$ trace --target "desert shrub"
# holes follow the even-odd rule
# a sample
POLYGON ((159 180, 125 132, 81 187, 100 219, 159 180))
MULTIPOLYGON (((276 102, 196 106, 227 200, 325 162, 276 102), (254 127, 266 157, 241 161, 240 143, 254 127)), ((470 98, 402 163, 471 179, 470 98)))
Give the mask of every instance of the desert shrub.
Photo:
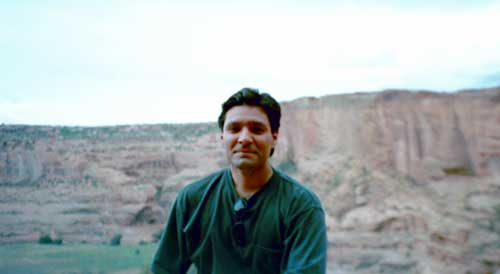
POLYGON ((339 173, 337 173, 332 179, 330 183, 330 185, 331 189, 335 189, 342 183, 343 179, 341 174, 339 173))
POLYGON ((52 244, 53 242, 52 238, 48 235, 46 234, 39 236, 38 243, 41 244, 52 244))
POLYGON ((71 209, 63 211, 62 214, 98 214, 99 212, 100 211, 96 209, 84 208, 79 208, 77 209, 71 209))
POLYGON ((496 218, 500 220, 500 204, 497 205, 493 207, 495 208, 493 208, 495 213, 496 218))
POLYGON ((110 245, 115 246, 119 246, 121 244, 122 234, 118 233, 119 234, 116 234, 111 238, 110 245))
POLYGON ((370 172, 368 168, 364 167, 362 169, 362 176, 365 177, 365 178, 370 176, 370 172))
POLYGON ((46 234, 44 234, 39 237, 38 242, 40 244, 47 244, 62 245, 63 241, 61 238, 53 239, 52 239, 50 235, 46 234))
POLYGON ((471 176, 473 175, 471 171, 466 167, 462 166, 456 166, 458 167, 453 167, 443 168, 443 172, 447 175, 452 175, 467 176, 471 176))
POLYGON ((487 260, 482 260, 482 263, 488 270, 489 271, 485 273, 496 273, 495 270, 498 270, 500 267, 500 260, 493 260, 485 259, 487 260))

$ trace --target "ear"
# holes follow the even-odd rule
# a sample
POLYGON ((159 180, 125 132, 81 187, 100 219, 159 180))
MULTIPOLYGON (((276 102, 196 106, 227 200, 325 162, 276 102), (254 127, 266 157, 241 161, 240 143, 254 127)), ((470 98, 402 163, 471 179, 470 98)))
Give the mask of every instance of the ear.
POLYGON ((273 141, 273 145, 276 146, 278 138, 279 132, 277 131, 273 133, 272 132, 273 141))

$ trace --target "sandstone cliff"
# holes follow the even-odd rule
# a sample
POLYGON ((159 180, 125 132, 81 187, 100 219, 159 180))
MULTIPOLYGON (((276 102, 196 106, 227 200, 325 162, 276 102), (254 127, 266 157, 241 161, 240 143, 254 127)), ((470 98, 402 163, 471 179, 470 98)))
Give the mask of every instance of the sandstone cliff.
MULTIPOLYGON (((375 93, 363 93, 299 99, 283 103, 283 116, 279 142, 273 164, 298 178, 317 192, 324 204, 329 228, 330 256, 329 267, 333 273, 472 273, 487 273, 500 267, 500 88, 451 93, 413 92, 392 90, 375 93)), ((67 241, 107 242, 114 234, 121 233, 125 242, 151 241, 162 227, 177 191, 192 180, 226 165, 218 138, 219 132, 215 123, 182 125, 142 125, 92 128, 7 125, 0 125, 0 242, 36 241, 41 234, 50 233, 67 241)))
POLYGON ((303 181, 313 186, 320 195, 329 217, 332 267, 342 273, 458 273, 486 273, 500 267, 500 89, 478 90, 449 94, 422 92, 386 91, 379 93, 365 93, 300 99, 285 104, 283 127, 276 159, 303 181))

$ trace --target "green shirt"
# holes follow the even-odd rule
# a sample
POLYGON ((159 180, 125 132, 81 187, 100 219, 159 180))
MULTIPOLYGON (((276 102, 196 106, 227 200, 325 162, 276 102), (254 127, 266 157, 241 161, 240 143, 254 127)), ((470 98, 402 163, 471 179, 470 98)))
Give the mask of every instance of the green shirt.
POLYGON ((235 221, 234 204, 239 198, 234 187, 230 169, 224 169, 189 185, 180 191, 173 205, 163 234, 158 246, 151 269, 153 273, 160 274, 166 273, 173 274, 186 273, 191 264, 195 264, 200 274, 223 274, 248 273, 257 274, 298 273, 323 274, 326 270, 326 231, 324 213, 319 200, 315 194, 293 179, 275 169, 271 178, 263 187, 248 200, 249 217, 244 220, 246 244, 241 246, 236 243, 233 227, 235 221))

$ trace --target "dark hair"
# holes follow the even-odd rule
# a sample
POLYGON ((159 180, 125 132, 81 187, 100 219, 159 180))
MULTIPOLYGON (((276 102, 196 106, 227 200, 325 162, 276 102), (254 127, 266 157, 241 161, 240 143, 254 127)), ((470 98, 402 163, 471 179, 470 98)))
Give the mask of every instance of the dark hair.
POLYGON ((279 131, 281 114, 281 108, 278 102, 271 96, 267 93, 259 93, 259 89, 249 88, 244 88, 234 94, 225 101, 222 105, 222 110, 219 116, 218 120, 218 124, 221 131, 223 130, 226 114, 230 109, 236 106, 246 105, 251 106, 255 106, 259 107, 264 110, 267 116, 270 123, 272 133, 275 133, 279 131))

